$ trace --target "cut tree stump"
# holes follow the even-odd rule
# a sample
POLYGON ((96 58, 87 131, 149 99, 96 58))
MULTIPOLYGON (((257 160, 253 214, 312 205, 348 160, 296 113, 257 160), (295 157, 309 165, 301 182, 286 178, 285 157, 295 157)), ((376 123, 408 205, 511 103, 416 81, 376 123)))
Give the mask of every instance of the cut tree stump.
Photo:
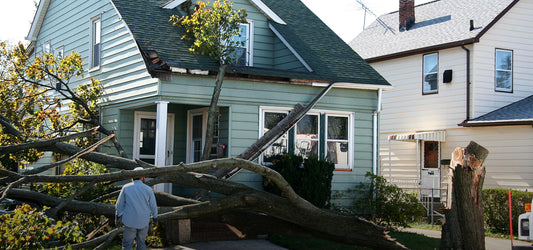
POLYGON ((452 159, 450 164, 452 181, 451 196, 448 196, 451 201, 445 210, 445 223, 442 229, 440 249, 485 249, 484 221, 482 197, 482 187, 486 171, 483 163, 490 151, 475 142, 471 141, 469 145, 465 148, 460 147, 455 149, 452 155, 452 159))

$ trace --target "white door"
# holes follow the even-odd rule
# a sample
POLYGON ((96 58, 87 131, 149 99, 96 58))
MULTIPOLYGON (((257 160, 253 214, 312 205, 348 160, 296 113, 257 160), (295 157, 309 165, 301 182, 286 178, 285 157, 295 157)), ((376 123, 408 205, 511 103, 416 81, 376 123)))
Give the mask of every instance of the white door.
POLYGON ((422 195, 428 197, 432 197, 437 198, 440 194, 440 142, 434 141, 422 141, 422 170, 421 168, 422 195))
MULTIPOLYGON (((149 163, 154 164, 155 162, 156 130, 156 112, 135 112, 134 119, 134 129, 133 158, 142 160, 149 163)), ((167 123, 166 153, 166 157, 165 161, 166 165, 171 165, 173 161, 173 152, 174 130, 174 114, 169 113, 167 123)))

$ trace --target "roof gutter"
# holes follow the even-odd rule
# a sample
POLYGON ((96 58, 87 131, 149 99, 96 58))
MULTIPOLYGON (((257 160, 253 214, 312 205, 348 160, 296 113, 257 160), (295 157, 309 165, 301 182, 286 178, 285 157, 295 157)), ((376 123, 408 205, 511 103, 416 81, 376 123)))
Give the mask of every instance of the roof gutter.
POLYGON ((465 121, 462 123, 458 124, 459 126, 468 127, 474 127, 495 126, 506 126, 525 125, 529 125, 533 126, 533 121, 532 119, 529 119, 525 120, 510 120, 490 121, 465 121))
POLYGON ((373 114, 373 150, 372 161, 373 165, 372 172, 375 175, 379 174, 378 173, 378 148, 379 126, 378 128, 379 113, 381 112, 382 108, 381 109, 382 103, 382 93, 383 89, 381 88, 379 89, 378 90, 378 101, 376 109, 373 114))

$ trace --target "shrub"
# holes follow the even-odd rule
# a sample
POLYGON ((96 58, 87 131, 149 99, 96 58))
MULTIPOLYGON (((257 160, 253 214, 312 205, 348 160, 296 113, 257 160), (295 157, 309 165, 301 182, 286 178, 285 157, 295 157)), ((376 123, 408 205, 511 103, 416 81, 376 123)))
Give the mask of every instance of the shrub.
POLYGON ((68 222, 64 223, 61 221, 54 222, 45 215, 46 207, 43 211, 39 211, 26 204, 18 207, 10 214, 5 214, 0 216, 0 249, 26 249, 49 248, 55 245, 62 245, 68 243, 76 243, 81 242, 83 238, 79 227, 76 223, 68 222))
MULTIPOLYGON (((509 214, 508 193, 509 189, 483 189, 483 205, 485 221, 485 226, 495 233, 508 234, 510 233, 509 228, 509 214)), ((512 202, 511 206, 512 212, 513 231, 518 230, 518 216, 525 212, 524 204, 531 203, 533 197, 533 193, 523 191, 511 190, 512 202)))
POLYGON ((410 194, 406 193, 400 188, 395 185, 388 183, 386 179, 380 176, 375 175, 368 172, 366 176, 370 180, 367 182, 362 182, 357 185, 354 191, 356 195, 355 207, 359 212, 364 211, 365 217, 370 217, 375 223, 389 227, 398 226, 406 227, 410 223, 418 220, 425 214, 425 210, 423 206, 418 200, 415 194, 410 194))
MULTIPOLYGON (((280 173, 287 181, 295 191, 299 195, 316 206, 322 208, 326 208, 330 206, 331 192, 331 183, 335 164, 325 160, 319 160, 316 156, 312 156, 305 160, 301 156, 297 156, 293 154, 285 154, 275 157, 272 161, 274 165, 270 167, 280 173)), ((280 191, 275 184, 271 183, 268 179, 265 179, 264 184, 265 190, 279 195, 280 191)))

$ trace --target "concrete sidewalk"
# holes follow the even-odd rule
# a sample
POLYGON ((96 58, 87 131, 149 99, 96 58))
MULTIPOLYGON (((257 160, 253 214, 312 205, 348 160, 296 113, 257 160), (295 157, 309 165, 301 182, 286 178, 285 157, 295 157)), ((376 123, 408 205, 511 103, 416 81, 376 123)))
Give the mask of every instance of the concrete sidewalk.
MULTIPOLYGON (((485 237, 485 242, 486 250, 507 250, 505 249, 511 250, 511 239, 505 239, 489 237, 485 237)), ((423 235, 434 238, 441 238, 441 231, 412 228, 402 228, 401 231, 415 233, 423 235)), ((518 240, 513 240, 513 247, 533 246, 531 242, 518 240)))
POLYGON ((179 245, 172 247, 162 249, 164 250, 248 250, 252 249, 257 250, 285 250, 287 249, 274 244, 267 240, 263 239, 254 239, 252 240, 243 240, 221 241, 197 242, 187 244, 179 245))

